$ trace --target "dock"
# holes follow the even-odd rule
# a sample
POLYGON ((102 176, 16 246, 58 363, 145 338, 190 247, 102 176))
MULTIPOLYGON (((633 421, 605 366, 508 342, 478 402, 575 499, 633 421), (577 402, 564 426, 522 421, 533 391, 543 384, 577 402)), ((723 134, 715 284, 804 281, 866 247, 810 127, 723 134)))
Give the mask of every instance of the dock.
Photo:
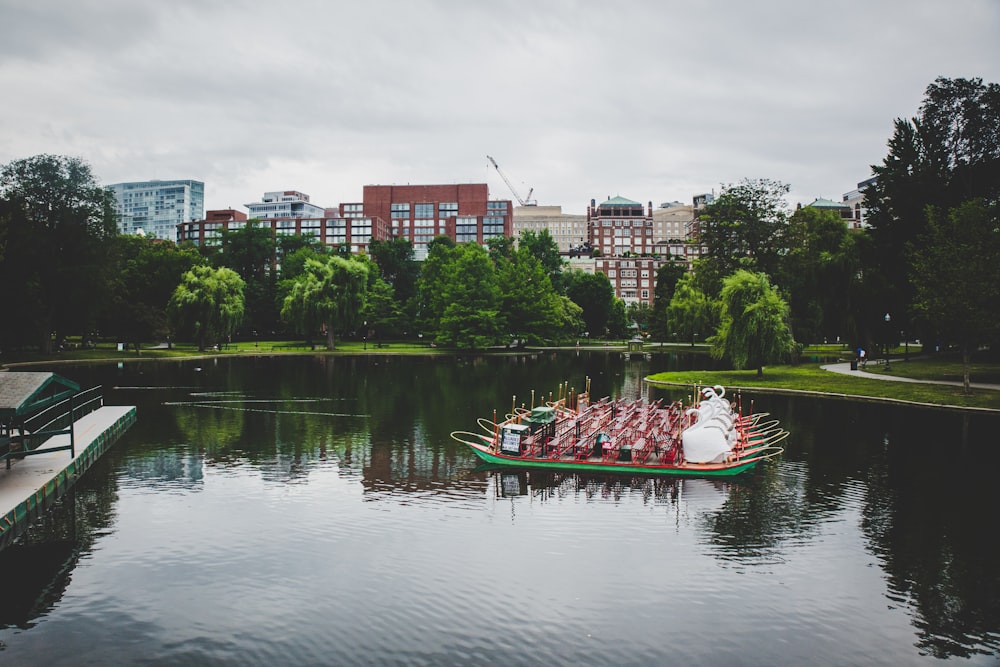
POLYGON ((0 465, 0 550, 8 546, 27 529, 31 522, 66 493, 106 450, 114 444, 136 421, 136 408, 132 406, 105 406, 99 387, 77 394, 73 383, 49 374, 30 377, 26 374, 0 373, 0 390, 0 412, 12 421, 4 424, 0 439, 7 449, 0 458, 6 459, 6 465, 0 465), (32 418, 20 421, 20 416, 31 413, 51 421, 37 429, 29 428, 32 418), (94 396, 81 405, 74 404, 75 400, 84 399, 89 392, 94 396), (64 419, 65 426, 51 426, 64 419), (53 420, 47 412, 58 412, 53 420), (35 412, 35 407, 44 407, 41 413, 35 412), (69 416, 76 417, 70 426, 69 416))

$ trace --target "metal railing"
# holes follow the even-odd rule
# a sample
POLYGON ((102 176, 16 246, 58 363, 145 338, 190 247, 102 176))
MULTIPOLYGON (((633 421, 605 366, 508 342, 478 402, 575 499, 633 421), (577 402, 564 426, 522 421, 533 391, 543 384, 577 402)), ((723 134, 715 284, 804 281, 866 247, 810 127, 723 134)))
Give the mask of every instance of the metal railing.
POLYGON ((75 443, 73 424, 76 420, 94 411, 103 406, 103 386, 97 385, 52 405, 26 419, 19 425, 11 428, 11 432, 4 436, 0 436, 0 460, 6 460, 6 468, 10 468, 12 459, 20 459, 26 456, 64 450, 70 450, 71 459, 75 457, 75 443), (68 445, 46 447, 42 446, 54 436, 68 433, 70 441, 68 445), (19 434, 13 435, 15 429, 19 434))

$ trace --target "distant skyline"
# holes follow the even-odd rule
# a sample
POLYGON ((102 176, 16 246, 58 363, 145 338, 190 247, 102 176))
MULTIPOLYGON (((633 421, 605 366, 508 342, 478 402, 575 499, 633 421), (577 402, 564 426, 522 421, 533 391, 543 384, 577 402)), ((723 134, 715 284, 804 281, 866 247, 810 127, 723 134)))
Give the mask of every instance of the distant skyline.
POLYGON ((597 3, 566 0, 466 2, 459 0, 238 2, 196 0, 156 3, 139 0, 3 0, 0 10, 0 163, 44 153, 82 157, 102 183, 194 178, 205 183, 205 209, 245 208, 268 191, 299 190, 321 207, 361 201, 364 184, 487 182, 494 198, 516 200, 485 156, 492 155, 520 195, 582 214, 591 200, 619 196, 643 202, 691 201, 692 196, 747 178, 767 178, 790 184, 789 208, 821 198, 838 201, 885 158, 894 118, 916 116, 926 88, 938 76, 1000 82, 1000 0, 848 0, 833 4, 795 1, 671 3, 649 0, 597 3))

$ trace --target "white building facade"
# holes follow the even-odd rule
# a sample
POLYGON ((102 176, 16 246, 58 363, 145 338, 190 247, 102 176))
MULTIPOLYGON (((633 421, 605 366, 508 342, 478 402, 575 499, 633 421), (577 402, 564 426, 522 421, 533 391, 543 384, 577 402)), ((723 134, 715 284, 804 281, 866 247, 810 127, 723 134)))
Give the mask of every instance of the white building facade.
POLYGON ((291 218, 308 218, 319 219, 325 217, 325 208, 311 203, 308 195, 298 191, 276 191, 265 193, 260 202, 246 204, 249 219, 257 218, 261 220, 291 218))

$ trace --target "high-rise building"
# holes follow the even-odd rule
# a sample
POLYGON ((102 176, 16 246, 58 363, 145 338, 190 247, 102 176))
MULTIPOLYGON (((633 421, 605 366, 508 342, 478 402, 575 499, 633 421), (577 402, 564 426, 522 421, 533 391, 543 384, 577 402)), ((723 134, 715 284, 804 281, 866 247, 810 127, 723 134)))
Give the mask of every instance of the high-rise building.
POLYGON ((203 219, 204 213, 204 182, 192 180, 153 180, 149 181, 117 183, 109 186, 113 191, 117 202, 118 225, 120 233, 129 235, 141 233, 147 236, 176 241, 177 224, 203 219))

